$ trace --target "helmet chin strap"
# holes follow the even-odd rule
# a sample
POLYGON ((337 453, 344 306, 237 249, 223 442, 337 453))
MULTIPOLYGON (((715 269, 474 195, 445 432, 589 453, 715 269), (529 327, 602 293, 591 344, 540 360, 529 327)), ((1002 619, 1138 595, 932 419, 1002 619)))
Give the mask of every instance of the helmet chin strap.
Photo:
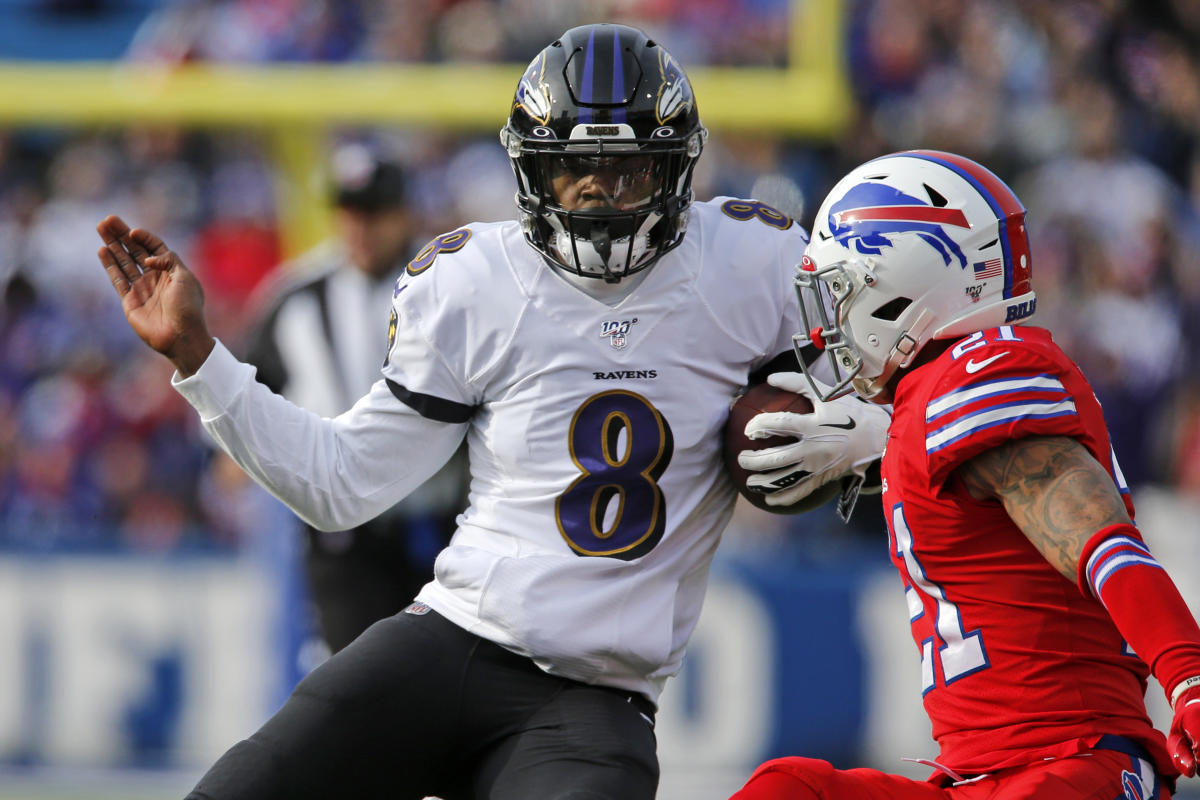
POLYGON ((650 242, 649 232, 662 218, 661 213, 648 213, 635 230, 629 230, 624 220, 593 220, 586 230, 575 234, 553 213, 542 216, 551 229, 548 243, 564 267, 592 280, 601 279, 608 283, 616 283, 642 270, 639 265, 654 247, 650 242))
POLYGON ((640 241, 645 237, 638 237, 631 241, 628 237, 624 237, 615 243, 607 230, 600 231, 593 229, 588 238, 574 237, 564 231, 554 235, 554 248, 566 266, 591 279, 602 278, 605 282, 614 283, 626 278, 624 267, 628 264, 636 264, 647 245, 640 241), (621 271, 612 270, 615 249, 615 258, 620 262, 621 271), (628 253, 631 247, 633 251, 632 256, 628 253))
POLYGON ((606 266, 603 277, 606 282, 614 283, 619 281, 624 275, 611 272, 612 238, 608 226, 601 224, 594 224, 590 230, 590 240, 592 245, 602 262, 606 266))

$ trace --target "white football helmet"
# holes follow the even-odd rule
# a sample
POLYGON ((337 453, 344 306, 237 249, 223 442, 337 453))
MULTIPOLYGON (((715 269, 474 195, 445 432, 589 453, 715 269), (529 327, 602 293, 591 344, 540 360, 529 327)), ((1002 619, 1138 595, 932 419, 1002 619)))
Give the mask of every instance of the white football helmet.
POLYGON ((823 386, 809 374, 814 389, 826 400, 851 392, 880 403, 891 402, 888 384, 898 369, 909 366, 929 340, 961 337, 973 332, 1026 319, 1034 313, 1036 303, 1031 284, 1031 260, 1022 204, 1008 186, 983 166, 959 155, 916 149, 880 157, 857 167, 835 185, 817 213, 812 238, 795 273, 805 331, 795 335, 797 350, 811 344, 824 352, 833 368, 834 385, 823 386))

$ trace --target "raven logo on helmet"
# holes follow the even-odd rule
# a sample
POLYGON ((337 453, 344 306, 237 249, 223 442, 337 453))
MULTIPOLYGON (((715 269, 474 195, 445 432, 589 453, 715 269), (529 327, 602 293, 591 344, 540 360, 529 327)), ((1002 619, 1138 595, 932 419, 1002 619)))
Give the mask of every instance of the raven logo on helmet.
POLYGON ((659 61, 661 80, 656 107, 657 118, 660 126, 692 107, 693 99, 690 83, 680 67, 665 50, 659 49, 659 61))
POLYGON ((876 183, 863 183, 850 189, 841 200, 831 206, 829 214, 829 231, 838 242, 847 247, 853 246, 857 252, 869 255, 880 255, 881 248, 893 246, 889 234, 914 233, 938 252, 947 266, 951 263, 951 254, 964 269, 968 260, 959 245, 943 230, 942 225, 971 228, 962 210, 936 207, 888 186, 876 183))
POLYGON ((521 108, 532 118, 542 125, 547 125, 551 112, 551 104, 547 85, 543 79, 545 64, 545 57, 543 52, 533 60, 520 80, 516 94, 514 108, 521 108))

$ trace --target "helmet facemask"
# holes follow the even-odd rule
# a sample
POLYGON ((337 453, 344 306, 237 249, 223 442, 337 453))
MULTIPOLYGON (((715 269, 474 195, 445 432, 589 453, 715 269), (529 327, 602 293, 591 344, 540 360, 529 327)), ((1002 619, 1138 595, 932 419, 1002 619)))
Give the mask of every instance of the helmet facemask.
POLYGON ((645 269, 682 242, 692 197, 691 178, 707 133, 700 124, 687 78, 664 50, 635 29, 617 25, 589 25, 571 30, 535 58, 520 82, 510 118, 500 135, 518 181, 517 204, 525 237, 549 262, 570 273, 613 283, 645 269))
POLYGON ((852 340, 845 335, 839 323, 844 305, 852 293, 853 283, 842 261, 818 270, 806 256, 796 270, 795 281, 803 330, 793 335, 793 344, 797 352, 798 361, 813 390, 825 401, 851 393, 854 389, 852 381, 862 369, 862 357, 852 340), (812 375, 814 364, 809 364, 802 350, 814 345, 829 366, 833 383, 825 386, 812 375))
POLYGON ((814 390, 826 401, 853 392, 866 399, 881 403, 892 401, 888 385, 898 369, 909 366, 927 337, 930 318, 913 299, 891 290, 887 269, 873 257, 848 258, 819 267, 807 255, 797 268, 795 280, 804 331, 792 337, 797 351, 811 344, 819 350, 833 377, 831 385, 823 386, 814 377, 801 357, 801 366, 814 390))
MULTIPOLYGON (((686 210, 692 199, 691 180, 695 162, 703 143, 703 135, 695 132, 687 142, 624 140, 574 140, 564 146, 560 143, 515 142, 517 154, 513 159, 519 186, 517 201, 527 236, 550 261, 569 272, 612 282, 645 269, 681 242, 686 226, 686 210)), ((509 144, 517 137, 507 137, 509 144)))

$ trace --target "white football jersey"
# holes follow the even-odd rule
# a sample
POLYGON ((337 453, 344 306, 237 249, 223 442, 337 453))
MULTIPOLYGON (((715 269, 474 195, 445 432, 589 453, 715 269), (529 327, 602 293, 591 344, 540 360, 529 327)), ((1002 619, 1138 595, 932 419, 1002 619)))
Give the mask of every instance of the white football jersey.
POLYGON ((394 290, 390 348, 382 382, 351 411, 332 421, 293 413, 248 385, 238 398, 199 373, 180 384, 215 437, 257 478, 307 518, 320 520, 328 506, 359 497, 367 505, 396 501, 390 494, 441 463, 412 467, 412 460, 447 457, 458 440, 452 435, 430 440, 414 426, 467 433, 471 478, 469 505, 419 599, 456 624, 531 659, 551 674, 658 696, 666 679, 677 671, 700 612, 712 556, 737 498, 721 462, 722 429, 732 399, 754 370, 789 350, 800 324, 792 276, 808 239, 801 227, 759 202, 722 198, 693 205, 683 243, 660 259, 633 292, 611 305, 575 287, 530 248, 516 222, 473 224, 436 238, 414 259, 394 290), (209 386, 184 388, 199 378, 209 386))

